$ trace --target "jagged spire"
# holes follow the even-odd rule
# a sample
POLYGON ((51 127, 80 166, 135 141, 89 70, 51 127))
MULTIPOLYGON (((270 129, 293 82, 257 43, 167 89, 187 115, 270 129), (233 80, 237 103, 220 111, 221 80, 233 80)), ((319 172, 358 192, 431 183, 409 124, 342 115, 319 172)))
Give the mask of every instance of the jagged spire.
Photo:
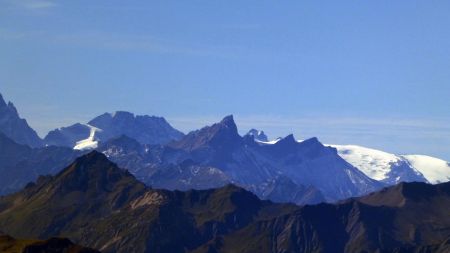
POLYGON ((1 93, 0 94, 0 108, 5 107, 7 106, 6 102, 5 102, 1 93))
POLYGON ((236 127, 235 121, 234 120, 233 115, 229 115, 225 117, 224 117, 220 123, 221 124, 227 125, 228 126, 232 126, 236 127))

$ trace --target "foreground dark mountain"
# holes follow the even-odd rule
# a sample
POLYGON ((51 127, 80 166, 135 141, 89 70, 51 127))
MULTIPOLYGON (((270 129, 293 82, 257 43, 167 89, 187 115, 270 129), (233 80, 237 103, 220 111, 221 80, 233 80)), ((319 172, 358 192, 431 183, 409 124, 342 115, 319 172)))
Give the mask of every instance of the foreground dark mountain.
POLYGON ((185 192, 149 189, 127 172, 118 168, 99 153, 94 152, 77 159, 74 163, 54 177, 43 177, 20 192, 0 198, 0 230, 19 238, 48 238, 54 236, 67 237, 77 243, 108 252, 440 252, 447 252, 450 235, 450 183, 435 185, 420 183, 406 183, 357 199, 348 200, 338 204, 323 204, 301 207, 285 204, 276 204, 260 200, 254 195, 240 188, 230 185, 217 189, 185 192))
POLYGON ((19 117, 17 110, 14 105, 10 101, 7 105, 0 93, 0 133, 2 133, 15 141, 15 142, 33 147, 38 147, 42 146, 42 141, 36 133, 28 124, 26 120, 19 117))
POLYGON ((178 189, 183 190, 192 188, 199 189, 222 186, 228 183, 234 183, 254 192, 260 197, 270 199, 274 201, 292 202, 300 204, 321 202, 326 200, 333 201, 364 194, 381 188, 382 184, 369 178, 338 156, 335 148, 325 147, 315 138, 299 143, 291 135, 284 138, 275 144, 269 145, 254 140, 253 135, 240 136, 232 116, 228 116, 218 123, 190 133, 180 140, 172 142, 165 146, 151 146, 141 145, 136 141, 123 136, 108 142, 97 148, 122 167, 127 168, 141 180, 147 184, 168 189, 178 189))
POLYGON ((193 249, 209 241, 217 234, 223 234, 244 226, 254 219, 257 214, 266 217, 284 213, 293 209, 293 206, 277 206, 266 202, 262 202, 252 194, 233 186, 207 191, 173 192, 149 189, 139 182, 129 173, 118 168, 99 153, 93 152, 76 160, 76 162, 54 177, 42 177, 33 185, 29 185, 21 192, 0 199, 0 229, 14 236, 24 238, 47 238, 51 236, 64 235, 78 243, 99 249, 106 252, 183 252, 185 248, 193 249))
POLYGON ((80 153, 68 148, 56 147, 31 148, 25 145, 18 144, 0 132, 0 195, 13 192, 22 188, 29 182, 36 180, 39 175, 48 174, 54 174, 60 171, 64 167, 71 163, 80 153))
POLYGON ((53 238, 46 240, 31 240, 17 239, 10 237, 12 236, 5 235, 0 232, 0 252, 5 253, 45 253, 60 253, 64 252, 73 253, 95 253, 99 251, 73 244, 70 240, 63 238, 53 238))
POLYGON ((135 139, 143 144, 164 144, 174 140, 179 140, 184 134, 175 129, 162 117, 148 116, 137 116, 128 112, 119 111, 112 114, 106 113, 97 117, 85 124, 78 123, 71 126, 53 130, 45 137, 44 141, 47 145, 51 145, 71 147, 76 147, 78 142, 91 138, 91 142, 99 141, 103 142, 113 138, 125 135, 135 139))

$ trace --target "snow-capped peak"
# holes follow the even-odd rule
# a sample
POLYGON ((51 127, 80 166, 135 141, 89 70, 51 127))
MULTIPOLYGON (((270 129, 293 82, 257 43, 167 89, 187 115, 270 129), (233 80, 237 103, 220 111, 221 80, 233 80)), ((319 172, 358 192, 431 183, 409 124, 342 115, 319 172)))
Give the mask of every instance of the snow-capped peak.
MULTIPOLYGON (((397 155, 379 150, 356 145, 347 145, 325 144, 323 145, 336 148, 338 155, 372 179, 389 184, 395 184, 400 182, 421 181, 428 182, 434 184, 450 181, 450 164, 444 160, 424 155, 397 155)), ((266 144, 275 144, 281 139, 278 139, 259 143, 266 144)), ((304 140, 296 140, 301 143, 304 140)))
POLYGON ((380 181, 385 180, 388 176, 388 174, 391 170, 391 166, 400 162, 401 158, 393 154, 378 150, 355 145, 340 145, 326 144, 329 146, 336 148, 340 156, 348 162, 359 169, 365 174, 373 179, 380 181))
POLYGON ((354 145, 334 145, 330 144, 329 146, 336 148, 339 155, 351 164, 359 169, 365 174, 373 179, 390 184, 395 184, 400 182, 419 181, 424 181, 435 184, 450 181, 450 168, 449 163, 443 160, 425 155, 397 155, 382 151, 370 148, 354 145))
POLYGON ((439 183, 450 181, 450 164, 446 161, 436 158, 424 155, 404 155, 401 157, 408 161, 410 165, 418 170, 426 177, 429 182, 434 184, 439 183))

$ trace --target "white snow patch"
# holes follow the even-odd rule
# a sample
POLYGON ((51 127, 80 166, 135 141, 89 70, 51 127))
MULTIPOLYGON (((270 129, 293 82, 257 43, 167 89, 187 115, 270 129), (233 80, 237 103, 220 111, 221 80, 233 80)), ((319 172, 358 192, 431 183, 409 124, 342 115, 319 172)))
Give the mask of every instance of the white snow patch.
POLYGON ((98 142, 95 138, 96 131, 97 132, 103 131, 100 129, 95 127, 88 124, 84 124, 90 128, 90 134, 88 138, 83 140, 78 141, 73 149, 78 150, 85 150, 94 149, 98 147, 98 142))
POLYGON ((282 139, 281 137, 270 141, 266 141, 268 142, 257 140, 255 138, 255 141, 259 143, 264 144, 270 145, 275 144, 282 139))
MULTIPOLYGON (((326 146, 333 147, 337 149, 339 156, 358 169, 370 178, 380 181, 388 178, 393 166, 402 162, 407 162, 410 166, 417 174, 421 173, 429 182, 435 184, 450 181, 450 164, 446 161, 433 157, 422 155, 397 155, 375 149, 354 145, 346 145, 324 144, 326 146)), ((259 143, 266 144, 276 144, 281 138, 267 142, 258 141, 259 143)), ((395 181, 399 182, 400 178, 398 176, 395 181)), ((297 140, 300 144, 304 140, 297 140)))
POLYGON ((377 180, 382 180, 387 178, 388 174, 391 170, 391 165, 401 161, 401 158, 399 156, 378 150, 354 145, 339 145, 325 144, 326 146, 330 146, 336 148, 340 156, 349 163, 358 169, 371 178, 377 180))
POLYGON ((427 180, 434 184, 439 183, 450 181, 450 164, 446 161, 436 158, 424 155, 403 155, 402 157, 409 162, 410 165, 419 171, 424 175, 427 180))

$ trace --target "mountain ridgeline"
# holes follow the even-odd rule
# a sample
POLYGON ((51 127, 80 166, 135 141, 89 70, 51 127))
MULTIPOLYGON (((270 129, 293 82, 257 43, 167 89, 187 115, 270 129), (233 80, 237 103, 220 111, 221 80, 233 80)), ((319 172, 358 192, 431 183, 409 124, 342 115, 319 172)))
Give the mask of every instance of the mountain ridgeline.
POLYGON ((59 169, 73 161, 74 157, 95 149, 105 154, 122 168, 126 168, 141 181, 155 188, 175 190, 204 189, 219 187, 232 183, 251 191, 261 198, 279 202, 290 202, 298 204, 312 204, 326 201, 332 202, 369 193, 388 185, 392 185, 404 181, 420 181, 433 183, 446 182, 450 177, 450 166, 445 161, 423 156, 396 156, 370 149, 354 146, 324 145, 316 138, 298 141, 291 135, 270 142, 263 131, 252 129, 245 136, 240 136, 232 116, 227 116, 220 122, 185 135, 175 129, 163 118, 151 116, 137 116, 127 112, 105 113, 84 124, 79 123, 51 131, 44 140, 45 146, 20 144, 21 140, 28 139, 29 132, 15 126, 20 122, 25 123, 26 129, 30 129, 24 120, 19 118, 17 112, 12 104, 7 105, 0 99, 2 109, 0 115, 2 128, 0 132, 0 147, 5 151, 0 161, 0 171, 4 175, 1 179, 0 194, 14 192, 42 174, 56 174, 59 169), (13 153, 9 150, 21 150, 13 153))
POLYGON ((83 156, 56 175, 39 178, 35 183, 27 185, 22 191, 0 198, 0 230, 16 238, 34 238, 43 239, 56 236, 63 236, 78 244, 106 252, 291 252, 448 252, 450 235, 450 183, 431 185, 423 183, 403 183, 366 196, 347 200, 337 204, 321 204, 301 207, 289 204, 278 204, 261 200, 251 193, 241 188, 231 185, 209 190, 192 190, 184 192, 152 189, 139 182, 134 176, 109 161, 103 154, 94 151, 83 156))
POLYGON ((48 145, 52 145, 70 147, 75 147, 81 141, 91 138, 93 142, 98 141, 103 142, 113 138, 125 135, 135 139, 141 143, 146 144, 165 144, 171 141, 179 139, 183 137, 183 133, 175 129, 162 117, 133 115, 132 113, 121 111, 113 113, 105 113, 93 119, 86 124, 82 124, 78 123, 70 126, 53 130, 44 138, 44 142, 48 145))
POLYGON ((163 188, 185 190, 193 188, 198 189, 204 189, 222 186, 228 183, 234 183, 253 192, 262 198, 276 201, 291 202, 299 204, 334 201, 350 197, 362 195, 381 188, 383 184, 369 178, 344 160, 338 155, 336 149, 324 146, 315 138, 310 139, 303 142, 297 142, 291 134, 273 145, 268 145, 259 141, 255 141, 253 136, 240 136, 232 116, 227 116, 220 122, 189 133, 180 140, 157 146, 142 145, 128 137, 123 136, 109 141, 97 148, 120 166, 129 169, 137 178, 150 185, 163 188))

